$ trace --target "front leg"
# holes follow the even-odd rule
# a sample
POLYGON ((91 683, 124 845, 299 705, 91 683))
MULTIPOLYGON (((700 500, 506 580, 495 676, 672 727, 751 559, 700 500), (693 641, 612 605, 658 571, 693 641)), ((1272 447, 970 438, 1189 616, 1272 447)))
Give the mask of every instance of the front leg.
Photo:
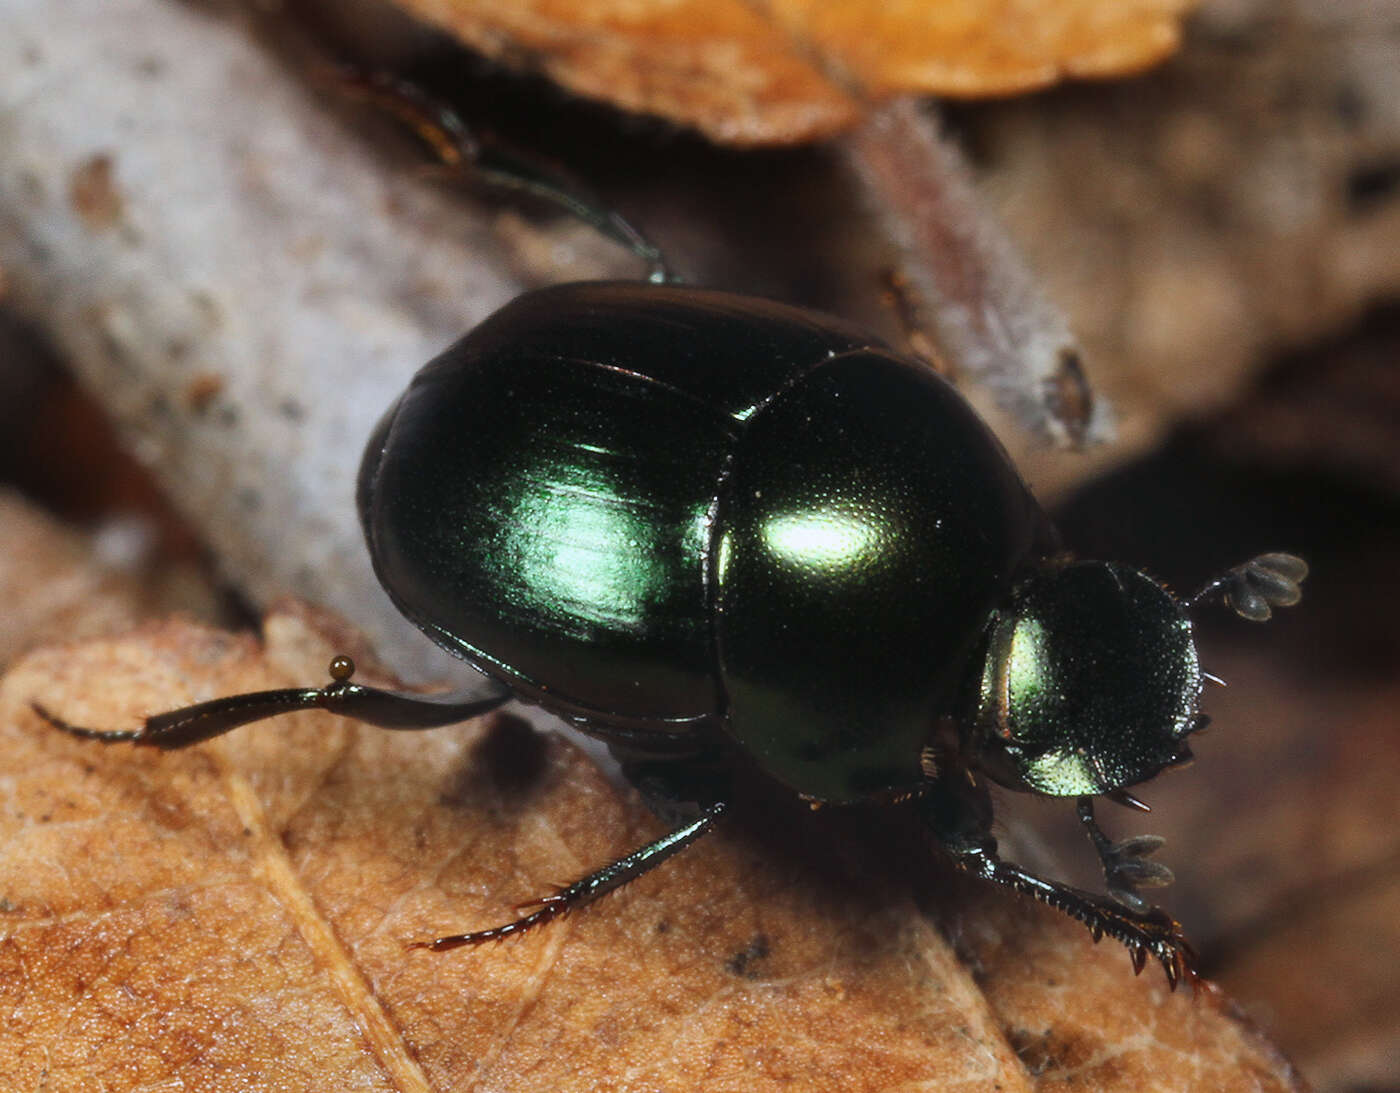
POLYGON ((1096 941, 1107 934, 1128 948, 1135 972, 1140 974, 1150 954, 1160 962, 1172 991, 1183 978, 1194 979, 1197 955, 1185 938, 1179 924, 1158 907, 1141 914, 1062 883, 1046 880, 996 855, 994 839, 982 847, 963 847, 952 850, 955 863, 969 873, 1011 888, 1059 910, 1085 925, 1096 941))
POLYGON ((999 856, 996 841, 990 831, 992 813, 988 794, 950 779, 932 788, 922 801, 923 817, 930 830, 961 870, 1027 895, 1085 924, 1095 941, 1109 935, 1128 949, 1136 974, 1141 972, 1150 954, 1160 962, 1173 991, 1183 978, 1195 979, 1196 955, 1176 921, 1158 908, 1135 910, 1060 882, 1044 879, 999 856))

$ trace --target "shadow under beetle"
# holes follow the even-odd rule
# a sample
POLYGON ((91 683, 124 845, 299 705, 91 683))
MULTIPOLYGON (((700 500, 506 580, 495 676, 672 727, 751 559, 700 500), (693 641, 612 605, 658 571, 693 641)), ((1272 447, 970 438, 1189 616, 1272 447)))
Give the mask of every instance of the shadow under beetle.
POLYGON ((438 950, 508 937, 582 906, 653 868, 709 831, 729 807, 734 773, 748 767, 815 804, 886 803, 913 811, 958 867, 1049 904, 1128 947, 1136 971, 1155 956, 1172 986, 1192 971, 1192 952, 1176 922, 1139 892, 1171 881, 1169 869, 1147 858, 1162 842, 1150 835, 1113 843, 1096 826, 1094 797, 1146 809, 1127 789, 1188 758, 1203 683, 1188 610, 1218 595, 1250 620, 1297 601, 1306 565, 1289 554, 1266 554, 1229 571, 1183 603, 1146 574, 1118 563, 1073 561, 991 432, 949 383, 860 330, 823 315, 758 299, 661 283, 580 283, 523 294, 424 367, 381 421, 365 449, 357 505, 377 575, 399 609, 435 641, 499 683, 485 697, 391 693, 354 683, 349 658, 335 658, 328 686, 231 696, 150 717, 139 731, 99 731, 48 720, 79 736, 177 749, 277 714, 316 707, 389 729, 425 729, 468 719, 516 697, 551 710, 607 745, 651 806, 674 831, 539 901, 534 911, 506 924, 423 943, 438 950), (1073 799, 1106 875, 1109 899, 1039 877, 997 855, 988 780, 1018 791, 1073 799))

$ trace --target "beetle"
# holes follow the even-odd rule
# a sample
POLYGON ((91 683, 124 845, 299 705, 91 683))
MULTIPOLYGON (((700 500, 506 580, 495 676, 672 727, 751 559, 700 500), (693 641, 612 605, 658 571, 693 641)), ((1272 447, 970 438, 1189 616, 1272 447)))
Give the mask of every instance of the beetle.
POLYGON ((1146 809, 1128 789, 1189 758, 1203 684, 1189 610, 1219 596, 1250 620, 1297 601, 1307 565, 1288 553, 1266 554, 1231 569, 1185 601, 1129 565, 1072 559, 995 436, 947 381, 863 331, 826 315, 757 298, 679 285, 647 282, 564 284, 519 296, 421 369, 369 438, 357 483, 358 510, 376 574, 398 609, 432 639, 494 681, 486 693, 426 697, 356 684, 349 657, 334 659, 329 685, 229 696, 153 716, 130 732, 83 728, 34 707, 58 728, 85 738, 177 749, 281 713, 316 707, 389 729, 424 729, 461 721, 518 698, 553 712, 604 743, 654 811, 673 828, 664 836, 538 901, 535 911, 496 926, 421 943, 439 951, 520 934, 625 885, 710 832, 730 806, 741 771, 817 805, 881 804, 910 810, 959 868, 1049 904, 1128 947, 1136 972, 1155 956, 1173 988, 1193 967, 1180 925, 1139 891, 1171 880, 1151 835, 1112 843, 1095 820, 1095 798, 1146 809), (1040 796, 1071 798, 1104 869, 1108 898, 1040 877, 998 855, 989 782, 1040 796))
POLYGON ((743 765, 815 804, 908 803, 959 867, 1052 905, 1127 946, 1139 971, 1152 954, 1173 984, 1190 970, 1191 952, 1176 921, 1148 904, 1138 889, 1170 880, 1151 836, 1111 843, 1095 823, 1094 797, 1142 807, 1127 789, 1188 758, 1203 684, 1188 609, 1220 593, 1247 619, 1297 601, 1306 566, 1289 554, 1267 554, 1234 568, 1184 603, 1146 574, 1118 562, 1073 561, 993 434, 948 382, 861 331, 829 317, 761 299, 669 284, 581 282, 537 290, 515 299, 423 368, 378 425, 366 448, 358 481, 358 508, 376 573, 397 607, 434 641, 498 682, 485 697, 425 697, 357 685, 347 657, 333 661, 329 686, 229 696, 156 716, 134 731, 87 730, 45 715, 75 735, 168 748, 188 746, 261 718, 314 706, 391 729, 421 729, 463 720, 518 697, 552 711, 606 744, 655 811, 677 825, 670 834, 546 897, 534 912, 499 926, 426 942, 439 951, 520 933, 611 891, 670 857, 712 828, 731 802, 733 772, 743 765), (1036 795, 1073 798, 1103 866, 1111 900, 1038 877, 998 856, 987 780, 1036 795))

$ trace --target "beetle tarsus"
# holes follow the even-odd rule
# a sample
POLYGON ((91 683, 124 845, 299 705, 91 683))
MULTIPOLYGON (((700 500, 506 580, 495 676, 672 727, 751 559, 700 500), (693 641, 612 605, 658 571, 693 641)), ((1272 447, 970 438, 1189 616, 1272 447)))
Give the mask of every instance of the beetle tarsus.
POLYGON ((1176 921, 1158 908, 1138 913, 1069 886, 1042 879, 985 851, 959 854, 954 859, 964 870, 1018 891, 1059 910, 1083 924, 1097 941, 1107 934, 1128 949, 1136 971, 1140 973, 1149 955, 1160 962, 1172 991, 1183 978, 1194 978, 1196 956, 1176 921))
POLYGON ((540 897, 524 905, 539 904, 535 911, 499 926, 462 934, 444 936, 425 941, 408 942, 409 949, 424 949, 435 952, 442 952, 463 947, 472 947, 491 942, 500 942, 568 914, 575 907, 570 902, 566 891, 540 897))
POLYGON ((555 892, 528 901, 518 907, 538 906, 536 910, 511 921, 486 929, 409 943, 408 947, 439 952, 501 940, 520 934, 577 910, 614 891, 661 864, 708 832, 727 808, 727 802, 717 801, 704 807, 697 817, 657 840, 555 892))
POLYGON ((106 743, 129 742, 139 742, 144 730, 102 730, 83 727, 72 724, 58 717, 38 702, 31 702, 30 706, 34 713, 54 728, 76 737, 106 743))

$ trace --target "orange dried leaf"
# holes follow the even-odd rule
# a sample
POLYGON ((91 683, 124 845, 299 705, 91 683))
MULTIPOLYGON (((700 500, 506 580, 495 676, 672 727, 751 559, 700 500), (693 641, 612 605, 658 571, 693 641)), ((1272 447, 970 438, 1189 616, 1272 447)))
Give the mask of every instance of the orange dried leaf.
POLYGON ((729 827, 603 903, 510 944, 444 954, 406 950, 404 941, 500 922, 517 904, 632 848, 656 832, 656 824, 572 748, 533 734, 508 716, 427 733, 386 733, 313 712, 243 729, 208 745, 172 753, 70 739, 47 726, 28 707, 35 697, 72 722, 129 728, 146 712, 237 690, 316 681, 332 651, 354 638, 296 611, 268 619, 267 645, 174 621, 126 637, 31 653, 0 685, 0 1088, 247 1088, 292 1090, 930 1088, 1025 1090, 1086 1082, 1099 1089, 1291 1089, 1291 1073, 1269 1046, 1205 994, 1168 994, 1159 974, 1132 978, 1126 956, 1051 913, 970 883, 940 884, 940 912, 958 946, 913 906, 900 870, 821 841, 804 848, 777 831, 729 827))
POLYGON ((610 0, 399 0, 400 6, 446 30, 484 54, 519 67, 538 68, 569 90, 639 113, 651 114, 699 128, 717 142, 741 144, 795 141, 836 132, 856 121, 860 109, 847 91, 835 85, 796 50, 789 36, 740 0, 677 0, 663 3, 610 0))
POLYGON ((773 0, 765 6, 737 0, 398 0, 399 6, 448 31, 477 50, 511 65, 540 69, 573 92, 698 128, 716 141, 739 144, 790 143, 826 136, 855 124, 871 100, 909 92, 959 96, 997 95, 1045 86, 1065 77, 1104 77, 1137 72, 1166 57, 1177 45, 1180 20, 1196 0, 851 0, 773 0))
POLYGON ((822 0, 772 0, 774 16, 798 38, 814 45, 831 67, 848 74, 855 84, 874 97, 914 91, 949 96, 991 96, 1036 89, 1065 78, 1106 77, 1136 73, 1171 54, 1180 39, 1180 20, 1195 0, 871 0, 835 4, 822 0))

